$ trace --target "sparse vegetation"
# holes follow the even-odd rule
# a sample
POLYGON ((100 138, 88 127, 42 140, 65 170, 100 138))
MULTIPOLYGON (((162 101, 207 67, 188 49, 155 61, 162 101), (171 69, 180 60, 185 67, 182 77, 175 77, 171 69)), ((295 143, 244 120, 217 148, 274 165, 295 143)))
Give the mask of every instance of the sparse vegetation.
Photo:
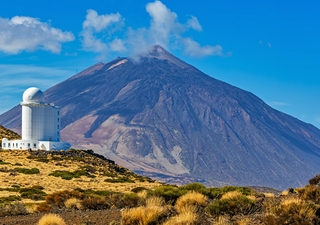
POLYGON ((106 179, 105 182, 114 183, 134 183, 134 181, 126 177, 119 177, 115 179, 106 179))
POLYGON ((73 172, 65 171, 61 171, 57 170, 49 174, 49 176, 61 177, 63 179, 67 180, 71 180, 73 178, 80 178, 81 176, 85 176, 90 178, 94 178, 96 176, 92 175, 89 175, 91 174, 84 170, 77 170, 73 172))
POLYGON ((30 169, 26 168, 15 168, 15 169, 18 173, 29 174, 36 174, 40 173, 39 169, 35 168, 30 169))

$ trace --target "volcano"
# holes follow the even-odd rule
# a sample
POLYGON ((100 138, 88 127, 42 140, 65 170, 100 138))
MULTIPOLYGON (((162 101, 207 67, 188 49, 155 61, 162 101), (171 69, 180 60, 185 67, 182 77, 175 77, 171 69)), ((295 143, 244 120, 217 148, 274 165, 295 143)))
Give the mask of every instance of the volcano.
MULTIPOLYGON (((45 91, 46 102, 52 102, 61 107, 62 139, 78 148, 91 149, 138 173, 167 182, 182 184, 196 181, 211 186, 236 185, 241 186, 267 186, 283 190, 288 187, 299 187, 305 185, 309 179, 320 172, 320 130, 293 117, 273 109, 253 94, 206 75, 194 67, 177 58, 161 47, 157 45, 151 47, 148 52, 127 58, 121 57, 106 63, 98 63, 87 69, 45 91)), ((16 131, 21 128, 21 107, 17 106, 0 116, 0 124, 16 131)))

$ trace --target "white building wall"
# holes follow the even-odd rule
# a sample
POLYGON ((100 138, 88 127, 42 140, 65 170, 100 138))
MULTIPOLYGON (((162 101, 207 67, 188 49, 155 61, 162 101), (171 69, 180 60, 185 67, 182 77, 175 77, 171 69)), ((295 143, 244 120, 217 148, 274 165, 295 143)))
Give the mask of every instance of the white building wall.
POLYGON ((44 139, 45 115, 45 111, 44 109, 45 105, 31 104, 27 104, 29 105, 22 105, 22 140, 42 140, 44 139))

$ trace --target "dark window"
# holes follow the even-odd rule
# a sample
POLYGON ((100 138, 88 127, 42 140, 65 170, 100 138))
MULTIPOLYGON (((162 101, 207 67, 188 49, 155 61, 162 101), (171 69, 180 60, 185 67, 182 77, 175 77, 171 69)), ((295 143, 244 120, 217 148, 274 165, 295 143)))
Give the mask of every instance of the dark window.
POLYGON ((58 114, 59 117, 59 111, 57 112, 58 114))
POLYGON ((10 147, 10 143, 8 143, 8 147, 10 147))
POLYGON ((6 147, 6 143, 3 143, 3 147, 6 147))
POLYGON ((57 129, 59 129, 59 125, 57 125, 57 129))
POLYGON ((16 147, 18 147, 18 143, 16 143, 16 147))
POLYGON ((57 118, 57 122, 59 122, 59 118, 57 118))
POLYGON ((58 130, 57 135, 59 135, 59 131, 58 130))
POLYGON ((57 138, 58 143, 59 142, 59 138, 57 138))
POLYGON ((37 145, 34 143, 34 147, 35 149, 37 145))
POLYGON ((28 143, 28 147, 30 147, 30 143, 28 143))

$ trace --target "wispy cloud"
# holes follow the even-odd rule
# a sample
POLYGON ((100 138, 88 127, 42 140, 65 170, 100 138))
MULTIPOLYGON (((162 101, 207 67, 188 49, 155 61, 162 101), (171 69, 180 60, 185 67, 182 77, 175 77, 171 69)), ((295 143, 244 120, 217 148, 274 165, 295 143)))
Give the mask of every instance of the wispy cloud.
POLYGON ((49 23, 43 22, 36 18, 20 16, 16 16, 10 19, 6 18, 0 18, 0 51, 9 54, 18 54, 24 51, 31 52, 35 51, 39 49, 57 54, 61 53, 61 43, 72 41, 75 39, 74 35, 70 32, 64 32, 60 29, 52 27, 49 23))
POLYGON ((281 102, 274 101, 274 102, 269 103, 274 106, 289 106, 290 104, 289 103, 281 102))
POLYGON ((64 80, 74 74, 74 72, 69 70, 60 69, 49 67, 40 67, 28 65, 10 65, 0 64, 0 93, 16 93, 20 92, 31 86, 36 86, 45 90, 55 84, 64 80))
POLYGON ((268 41, 267 43, 270 48, 271 48, 271 45, 268 41))
POLYGON ((149 46, 154 44, 158 44, 168 49, 171 48, 182 48, 186 54, 192 57, 202 57, 210 55, 228 56, 231 54, 224 54, 222 47, 218 45, 214 46, 208 45, 203 46, 201 45, 190 37, 184 37, 185 33, 189 30, 202 31, 203 29, 198 20, 195 16, 191 16, 185 24, 181 24, 178 20, 178 15, 170 10, 169 8, 160 1, 157 1, 146 4, 146 11, 150 16, 150 26, 137 29, 129 27, 125 30, 125 35, 121 38, 112 36, 116 30, 121 30, 124 26, 124 19, 119 13, 99 15, 96 11, 91 9, 87 11, 86 19, 83 23, 83 29, 80 34, 82 38, 82 44, 83 50, 93 52, 100 53, 102 57, 111 52, 129 52, 132 54, 143 51, 147 51, 149 46))

